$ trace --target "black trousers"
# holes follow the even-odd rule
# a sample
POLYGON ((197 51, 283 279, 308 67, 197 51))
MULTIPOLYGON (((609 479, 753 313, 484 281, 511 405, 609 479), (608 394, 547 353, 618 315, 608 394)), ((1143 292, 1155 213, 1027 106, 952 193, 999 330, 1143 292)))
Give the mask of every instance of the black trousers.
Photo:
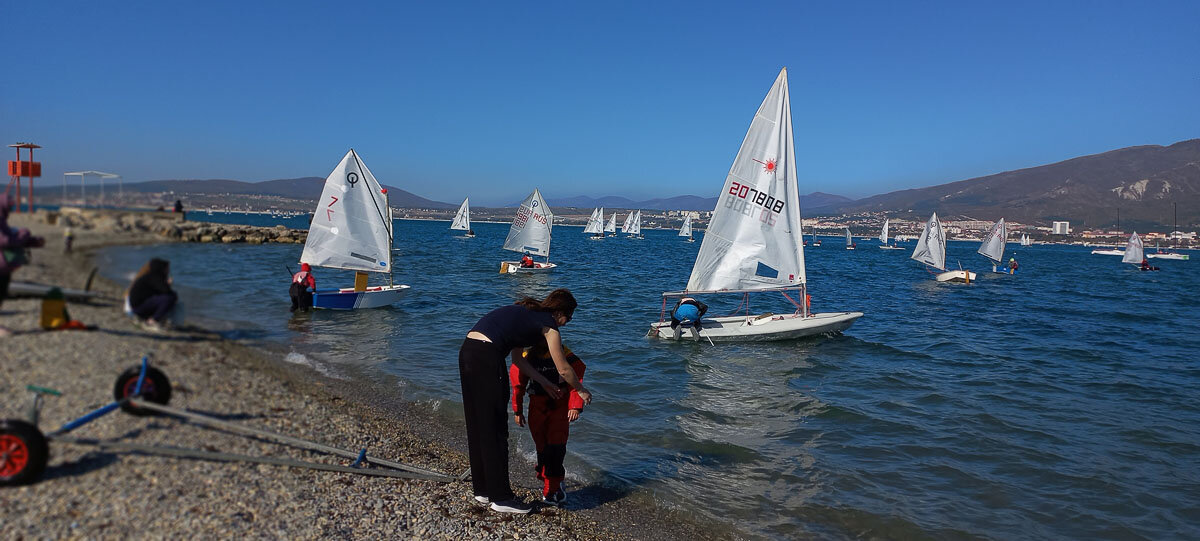
POLYGON ((508 450, 509 383, 505 356, 507 352, 501 351, 494 344, 466 338, 460 350, 459 357, 460 380, 467 432, 473 491, 475 495, 487 496, 492 502, 509 500, 515 497, 509 482, 508 450))
POLYGON ((135 314, 143 320, 150 318, 161 324, 164 321, 177 302, 177 294, 173 291, 163 294, 154 295, 144 300, 139 306, 132 307, 135 314))
POLYGON ((290 285, 289 292, 291 299, 291 306, 290 311, 294 312, 300 309, 311 309, 313 306, 313 294, 305 285, 294 282, 290 285))

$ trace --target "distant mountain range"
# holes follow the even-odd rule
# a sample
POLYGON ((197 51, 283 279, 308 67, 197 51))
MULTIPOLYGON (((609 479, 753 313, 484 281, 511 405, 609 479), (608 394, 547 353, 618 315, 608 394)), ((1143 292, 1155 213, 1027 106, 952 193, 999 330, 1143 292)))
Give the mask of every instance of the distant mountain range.
POLYGON ((934 210, 942 216, 960 216, 988 220, 1004 217, 1029 223, 1068 220, 1074 229, 1116 226, 1119 208, 1121 229, 1128 231, 1172 224, 1172 203, 1178 203, 1179 227, 1196 223, 1200 215, 1200 138, 1164 146, 1151 145, 1130 147, 1041 166, 1012 171, 924 188, 896 191, 834 206, 826 210, 843 213, 880 211, 901 213, 924 219, 934 210))

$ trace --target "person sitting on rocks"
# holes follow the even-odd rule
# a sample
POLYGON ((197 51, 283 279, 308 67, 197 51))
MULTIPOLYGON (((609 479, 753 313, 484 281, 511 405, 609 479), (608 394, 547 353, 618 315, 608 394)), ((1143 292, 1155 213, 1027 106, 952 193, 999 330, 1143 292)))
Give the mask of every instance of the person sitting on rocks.
POLYGON ((150 330, 160 332, 166 329, 167 322, 178 300, 178 296, 171 288, 172 280, 169 274, 169 262, 159 258, 151 258, 139 271, 128 291, 127 298, 128 305, 133 314, 150 330))

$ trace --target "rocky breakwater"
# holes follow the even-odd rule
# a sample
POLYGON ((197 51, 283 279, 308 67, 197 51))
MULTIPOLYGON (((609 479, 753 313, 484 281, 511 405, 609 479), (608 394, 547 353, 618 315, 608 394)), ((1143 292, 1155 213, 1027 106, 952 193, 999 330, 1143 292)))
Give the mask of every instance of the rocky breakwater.
POLYGON ((236 243, 262 244, 267 243, 305 243, 308 231, 287 228, 282 225, 270 227, 186 221, 186 213, 129 210, 87 209, 65 207, 57 211, 39 211, 46 223, 87 231, 120 233, 124 232, 142 235, 155 235, 177 242, 236 243))

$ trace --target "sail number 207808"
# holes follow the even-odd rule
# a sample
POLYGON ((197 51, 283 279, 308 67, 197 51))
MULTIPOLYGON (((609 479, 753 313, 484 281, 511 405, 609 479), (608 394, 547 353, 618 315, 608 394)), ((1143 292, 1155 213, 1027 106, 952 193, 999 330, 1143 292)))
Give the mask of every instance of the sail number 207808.
POLYGON ((732 182, 725 201, 725 206, 748 217, 754 217, 757 209, 759 218, 762 222, 771 226, 775 225, 775 215, 781 212, 785 206, 785 202, 749 186, 736 182, 732 182))

